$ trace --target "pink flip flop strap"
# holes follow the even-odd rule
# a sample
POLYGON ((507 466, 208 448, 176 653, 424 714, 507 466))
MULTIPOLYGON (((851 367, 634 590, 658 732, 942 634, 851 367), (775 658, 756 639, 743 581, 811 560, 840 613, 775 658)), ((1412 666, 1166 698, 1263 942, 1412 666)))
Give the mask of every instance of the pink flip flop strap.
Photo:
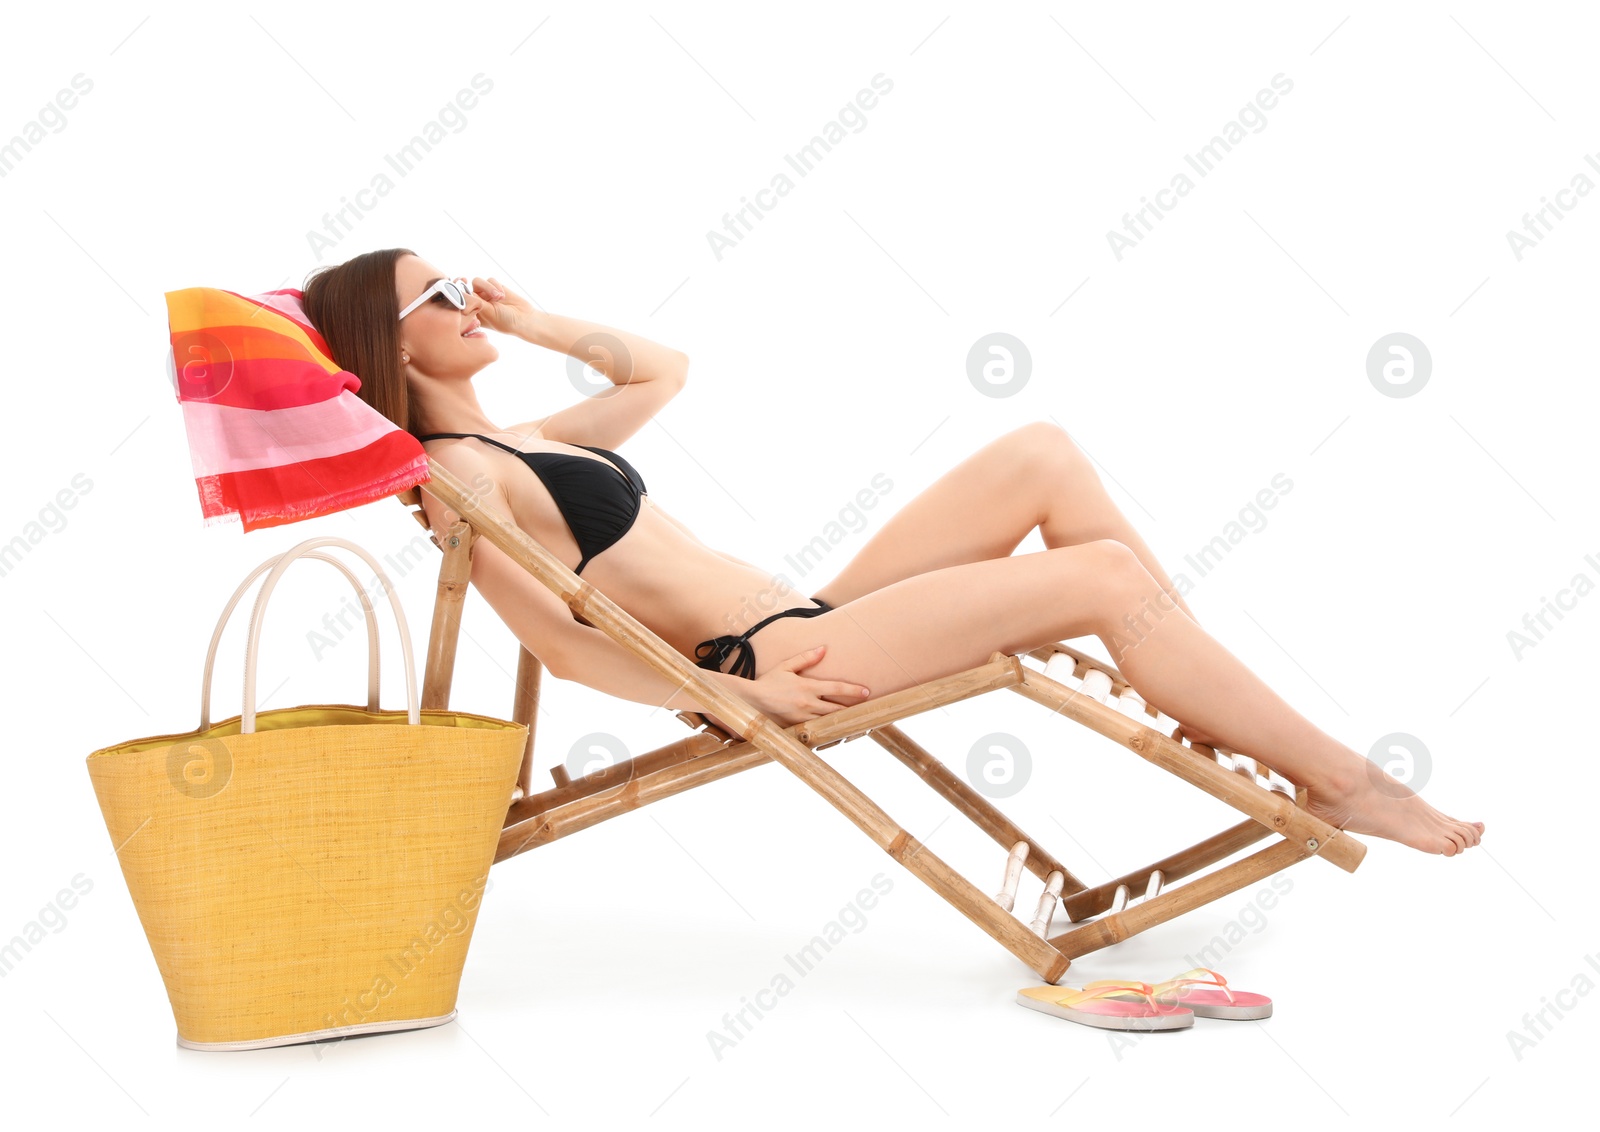
POLYGON ((1097 999, 1110 997, 1120 994, 1129 994, 1136 995, 1148 1001, 1152 999, 1154 988, 1148 983, 1109 979, 1086 983, 1083 987, 1055 1001, 1057 1005, 1071 1006, 1097 999))
POLYGON ((1215 987, 1222 990, 1230 1003, 1234 1002, 1233 993, 1228 989, 1226 979, 1218 972, 1205 968, 1195 968, 1156 985, 1151 994, 1156 997, 1170 997, 1172 991, 1176 990, 1180 1002, 1182 997, 1184 987, 1193 986, 1215 987))

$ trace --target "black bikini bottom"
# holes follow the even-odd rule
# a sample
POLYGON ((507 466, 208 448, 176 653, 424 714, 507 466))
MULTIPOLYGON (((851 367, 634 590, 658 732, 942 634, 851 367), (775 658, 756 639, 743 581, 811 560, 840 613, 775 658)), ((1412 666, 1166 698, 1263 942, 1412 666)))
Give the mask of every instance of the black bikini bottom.
POLYGON ((811 617, 830 611, 833 607, 821 600, 813 597, 816 608, 797 607, 777 612, 764 619, 740 635, 724 635, 701 642, 696 648, 697 666, 722 672, 722 665, 730 655, 735 655, 735 662, 730 670, 731 674, 755 680, 756 664, 753 647, 748 641, 756 632, 777 619, 790 616, 811 617))

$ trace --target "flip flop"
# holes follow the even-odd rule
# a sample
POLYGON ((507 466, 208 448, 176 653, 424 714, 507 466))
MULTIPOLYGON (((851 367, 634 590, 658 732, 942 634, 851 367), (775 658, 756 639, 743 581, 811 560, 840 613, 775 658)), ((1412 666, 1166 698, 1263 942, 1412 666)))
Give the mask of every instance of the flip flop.
POLYGON ((1016 1001, 1025 1007, 1095 1028, 1124 1031, 1164 1031, 1191 1028, 1195 1013, 1183 1007, 1157 1006, 1152 996, 1153 988, 1148 984, 1123 980, 1098 980, 1077 988, 1046 985, 1019 990, 1016 1001))
MULTIPOLYGON (((1195 968, 1154 986, 1147 997, 1164 1009, 1172 1007, 1186 1010, 1199 1017, 1230 1020, 1256 1020, 1270 1017, 1273 1011, 1272 1000, 1267 996, 1250 992, 1236 992, 1229 990, 1226 979, 1219 973, 1206 968, 1195 968)), ((1133 994, 1124 994, 1120 1000, 1133 1004, 1135 999, 1133 994)))

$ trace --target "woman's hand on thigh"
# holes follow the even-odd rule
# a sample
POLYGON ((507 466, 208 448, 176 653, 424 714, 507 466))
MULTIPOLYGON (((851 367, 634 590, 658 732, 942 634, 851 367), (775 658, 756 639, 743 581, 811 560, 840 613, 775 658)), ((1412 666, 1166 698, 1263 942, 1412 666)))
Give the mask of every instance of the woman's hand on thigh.
MULTIPOLYGON (((820 645, 785 659, 755 680, 743 680, 734 690, 755 708, 787 727, 863 702, 870 697, 870 690, 853 683, 835 680, 822 680, 803 675, 802 670, 819 662, 825 654, 826 645, 820 645), (848 701, 843 703, 826 700, 825 695, 848 701)), ((730 731, 736 731, 709 714, 707 718, 714 724, 730 731)))

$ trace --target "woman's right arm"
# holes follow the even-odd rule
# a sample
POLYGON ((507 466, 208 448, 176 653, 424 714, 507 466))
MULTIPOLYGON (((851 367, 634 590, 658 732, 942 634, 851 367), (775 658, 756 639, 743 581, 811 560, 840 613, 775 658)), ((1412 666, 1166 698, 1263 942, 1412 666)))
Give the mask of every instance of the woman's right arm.
MULTIPOLYGON (((671 680, 597 628, 578 622, 564 601, 481 535, 473 543, 471 582, 516 637, 557 678, 579 682, 617 697, 658 707, 703 712, 709 709, 682 684, 671 680)), ((829 694, 859 703, 858 685, 813 679, 794 671, 796 658, 790 658, 756 681, 707 669, 704 676, 787 726, 849 705, 819 699, 829 694)), ((476 500, 511 520, 514 510, 481 454, 459 445, 444 454, 440 464, 473 487, 476 500)), ((456 513, 427 492, 423 486, 424 507, 436 534, 443 534, 457 518, 456 513)))
MULTIPOLYGON (((553 677, 580 683, 607 694, 655 707, 710 714, 711 708, 686 685, 669 678, 600 629, 577 622, 560 599, 482 537, 474 545, 472 582, 511 630, 553 677)), ((820 659, 820 654, 790 658, 756 681, 714 670, 701 670, 705 679, 787 726, 861 702, 860 686, 845 682, 810 678, 794 670, 820 659), (830 695, 849 701, 844 704, 821 699, 830 695)))

